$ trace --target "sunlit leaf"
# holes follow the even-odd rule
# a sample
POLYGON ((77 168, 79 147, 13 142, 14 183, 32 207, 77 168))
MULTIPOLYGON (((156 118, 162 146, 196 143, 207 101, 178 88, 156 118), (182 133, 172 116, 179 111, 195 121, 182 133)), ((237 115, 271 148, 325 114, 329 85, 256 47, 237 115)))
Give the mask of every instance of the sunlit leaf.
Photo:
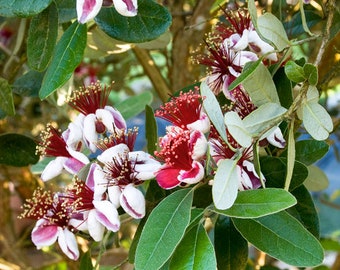
POLYGON ((56 6, 53 2, 48 9, 46 9, 31 20, 30 25, 27 42, 27 51, 28 65, 33 69, 38 71, 42 71, 46 69, 51 59, 56 42, 58 33, 58 15, 56 6))
POLYGON ((234 224, 243 237, 247 239, 251 243, 258 249, 281 261, 294 266, 302 267, 315 266, 320 264, 323 260, 324 256, 322 246, 314 236, 304 228, 300 222, 284 211, 278 213, 256 219, 240 219, 232 218, 234 224))
POLYGON ((15 114, 15 110, 13 100, 12 90, 11 87, 6 79, 0 77, 0 109, 7 115, 13 115, 15 114))
POLYGON ((323 106, 318 103, 311 102, 307 102, 302 104, 303 122, 304 126, 309 134, 316 140, 324 140, 328 138, 329 134, 333 129, 333 124, 332 120, 330 116, 323 106))
POLYGON ((238 173, 239 173, 237 165, 237 161, 228 159, 226 159, 219 162, 217 170, 215 175, 214 180, 212 191, 213 199, 214 204, 217 209, 223 210, 227 209, 231 207, 235 201, 237 196, 239 183, 239 178, 238 173))
POLYGON ((243 82, 243 86, 249 94, 254 104, 258 107, 268 102, 280 104, 279 98, 271 75, 269 71, 263 64, 259 64, 256 68, 243 82))
POLYGON ((197 270, 202 269, 211 270, 215 270, 217 265, 215 255, 214 248, 202 224, 198 224, 187 232, 182 240, 179 244, 174 253, 170 263, 170 270, 197 270))
POLYGON ((270 13, 266 13, 257 18, 257 28, 259 31, 260 35, 273 44, 280 51, 284 49, 288 46, 290 45, 287 35, 283 26, 280 20, 270 13))
POLYGON ((249 190, 239 192, 237 197, 234 203, 230 208, 226 210, 222 210, 216 209, 215 211, 220 214, 232 217, 243 218, 257 218, 263 216, 269 215, 286 209, 296 204, 296 199, 288 192, 282 189, 266 188, 267 189, 249 190))
POLYGON ((115 9, 114 7, 101 9, 100 13, 96 16, 95 20, 98 26, 106 33, 113 38, 127 42, 136 43, 146 42, 157 38, 167 31, 172 21, 170 13, 166 8, 154 1, 150 0, 138 0, 138 15, 131 17, 121 16, 115 9))
POLYGON ((64 85, 68 81, 72 75, 75 69, 79 64, 83 58, 83 55, 86 44, 87 29, 86 24, 79 24, 76 20, 64 33, 59 41, 56 46, 55 51, 50 64, 43 79, 42 86, 39 93, 39 96, 42 100, 51 94, 60 87, 64 85))
POLYGON ((200 89, 202 97, 204 97, 203 102, 203 106, 210 120, 218 132, 221 137, 226 141, 227 141, 226 128, 224 124, 224 118, 219 104, 215 96, 207 84, 204 80, 201 84, 200 89))
POLYGON ((146 105, 150 105, 152 103, 153 97, 152 93, 148 91, 142 93, 128 98, 122 102, 115 105, 116 109, 121 113, 125 120, 133 117, 144 111, 146 105))
POLYGON ((215 223, 214 232, 214 243, 216 255, 218 270, 244 270, 246 266, 248 258, 248 243, 235 228, 230 218, 228 217, 219 215, 215 223))
POLYGON ((20 167, 27 166, 31 164, 35 164, 39 158, 36 154, 36 144, 33 139, 23 135, 12 133, 8 133, 0 135, 0 164, 11 165, 11 166, 20 167))
POLYGON ((243 147, 248 147, 252 144, 252 139, 251 135, 247 130, 247 129, 239 115, 235 112, 231 111, 226 113, 224 117, 224 121, 228 129, 228 131, 237 142, 243 147))
POLYGON ((175 192, 164 199, 151 213, 144 227, 137 247, 135 259, 135 269, 140 270, 149 269, 147 270, 159 269, 169 258, 184 235, 185 230, 189 223, 193 196, 192 190, 188 189, 183 189, 175 192))
POLYGON ((28 4, 27 1, 19 0, 0 0, 0 15, 6 17, 15 17, 13 16, 22 17, 27 17, 32 16, 39 13, 49 6, 52 1, 53 0, 38 0, 30 1, 28 4))

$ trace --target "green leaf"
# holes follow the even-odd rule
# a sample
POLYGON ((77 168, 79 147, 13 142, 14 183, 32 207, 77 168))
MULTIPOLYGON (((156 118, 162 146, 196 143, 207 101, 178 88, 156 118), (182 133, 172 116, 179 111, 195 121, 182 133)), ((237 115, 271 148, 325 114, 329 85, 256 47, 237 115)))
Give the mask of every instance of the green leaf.
POLYGON ((170 257, 178 244, 183 237, 190 220, 190 213, 193 196, 192 190, 188 189, 182 189, 173 193, 164 199, 151 213, 144 227, 137 247, 135 261, 135 269, 140 270, 149 269, 147 270, 159 269, 170 257))
POLYGON ((285 73, 284 68, 280 68, 275 74, 273 78, 276 87, 280 102, 283 107, 287 109, 290 107, 293 102, 292 83, 288 78, 285 73))
POLYGON ((272 214, 286 209, 296 204, 296 200, 293 195, 283 189, 267 188, 266 189, 250 190, 243 191, 239 192, 237 197, 232 207, 226 210, 221 210, 217 209, 213 210, 222 215, 233 217, 242 218, 256 218, 272 214))
POLYGON ((223 210, 227 209, 231 207, 235 201, 237 196, 239 183, 238 176, 237 164, 237 160, 226 159, 220 161, 215 175, 214 180, 212 191, 213 199, 214 204, 217 209, 223 210))
POLYGON ((304 185, 302 185, 291 192, 297 200, 297 204, 286 211, 289 213, 301 222, 307 230, 313 234, 317 238, 321 237, 320 236, 319 220, 317 211, 314 204, 313 200, 310 194, 304 185))
POLYGON ((79 65, 83 58, 83 55, 86 44, 87 30, 86 24, 79 24, 76 20, 64 33, 59 41, 56 46, 55 51, 50 64, 43 79, 42 86, 39 93, 39 97, 43 99, 47 97, 60 87, 64 85, 68 81, 72 75, 76 67, 79 65))
POLYGON ((251 146, 252 141, 252 137, 250 133, 248 131, 245 125, 240 117, 237 113, 233 111, 230 111, 225 114, 224 119, 224 123, 226 124, 228 131, 232 136, 241 146, 246 148, 251 146))
POLYGON ((157 148, 158 135, 156 119, 155 118, 154 113, 152 109, 149 105, 145 105, 145 135, 147 144, 147 148, 148 152, 152 155, 157 148))
POLYGON ((324 171, 323 171, 318 167, 314 165, 310 165, 309 167, 308 165, 308 176, 304 182, 305 187, 310 191, 315 192, 321 191, 325 189, 329 186, 329 181, 327 176, 324 171))
POLYGON ((283 26, 280 20, 270 13, 265 13, 264 15, 260 16, 257 20, 257 28, 259 32, 260 36, 269 41, 280 51, 281 51, 290 45, 287 35, 283 26))
POLYGON ((144 111, 146 105, 150 105, 152 103, 153 97, 152 93, 148 91, 147 91, 140 94, 130 97, 122 102, 118 104, 115 105, 116 109, 121 113, 124 119, 128 119, 133 117, 144 111))
MULTIPOLYGON (((283 188, 285 183, 285 179, 287 168, 287 158, 265 156, 260 158, 261 170, 266 179, 266 187, 283 188)), ((300 162, 295 161, 292 178, 290 185, 289 190, 293 190, 302 184, 308 175, 308 170, 306 166, 300 162)))
POLYGON ((3 78, 0 77, 0 109, 7 115, 11 115, 12 117, 15 113, 15 110, 13 101, 12 90, 7 80, 3 78))
POLYGON ((93 266, 92 264, 90 251, 88 251, 82 255, 80 259, 80 264, 79 269, 86 270, 93 270, 93 266))
POLYGON ((257 136, 265 131, 270 127, 272 128, 263 134, 262 133, 261 139, 268 136, 277 126, 273 126, 273 122, 274 123, 281 118, 281 116, 288 110, 276 103, 265 103, 245 117, 243 120, 243 122, 247 129, 253 136, 257 136))
POLYGON ((312 64, 308 63, 306 63, 303 67, 304 74, 307 79, 309 83, 309 84, 315 86, 317 84, 318 80, 318 71, 317 67, 312 64))
POLYGON ((34 97, 38 97, 39 91, 41 87, 42 82, 44 75, 44 73, 38 72, 34 70, 31 70, 26 73, 20 77, 15 80, 12 86, 13 88, 13 92, 19 95, 24 96, 34 97))
POLYGON ((217 262, 217 269, 222 270, 243 270, 246 268, 248 257, 248 243, 236 229, 233 224, 230 218, 225 216, 218 216, 215 224, 214 231, 214 243, 217 262))
POLYGON ((290 60, 286 63, 285 68, 285 72, 289 80, 290 79, 292 81, 297 83, 305 81, 305 74, 303 68, 304 67, 302 67, 291 60, 290 60))
POLYGON ((42 71, 46 69, 51 59, 56 42, 58 34, 58 15, 56 6, 53 2, 47 9, 40 13, 31 20, 28 34, 27 47, 27 51, 28 65, 33 69, 37 71, 42 71))
MULTIPOLYGON (((295 145, 296 157, 295 157, 297 161, 299 161, 308 166, 314 163, 320 159, 327 153, 329 149, 329 145, 324 141, 318 141, 311 139, 307 139, 309 140, 301 140, 296 142, 295 145)), ((286 157, 287 155, 287 151, 285 150, 281 155, 282 157, 286 157)))
POLYGON ((256 61, 247 62, 244 67, 241 74, 229 85, 228 89, 229 91, 234 89, 235 88, 240 84, 249 76, 253 73, 262 62, 262 60, 260 59, 256 61))
POLYGON ((250 96, 254 104, 258 107, 268 102, 280 104, 279 98, 273 81, 270 73, 268 69, 261 63, 257 67, 243 82, 243 86, 250 96))
POLYGON ((227 141, 226 128, 224 124, 224 118, 222 113, 221 108, 215 96, 207 84, 204 80, 201 84, 200 89, 202 97, 204 97, 203 102, 203 106, 210 120, 224 141, 227 141))
POLYGON ((287 142, 288 146, 287 147, 287 170, 285 180, 284 188, 285 190, 289 190, 290 185, 293 173, 293 171, 295 163, 295 157, 296 153, 295 146, 295 141, 294 132, 295 126, 294 122, 295 122, 293 118, 289 124, 288 140, 287 142))
POLYGON ((278 213, 256 219, 232 219, 235 226, 242 235, 245 238, 257 248, 275 258, 288 264, 300 267, 316 266, 322 263, 324 254, 322 247, 316 238, 309 232, 293 217, 284 211, 278 213))
POLYGON ((151 0, 140 0, 138 3, 138 14, 133 17, 128 17, 120 15, 115 9, 114 7, 101 9, 100 13, 96 16, 95 20, 98 26, 107 34, 113 38, 131 43, 139 43, 149 41, 157 38, 167 31, 172 22, 170 13, 166 8, 151 0))
POLYGON ((202 224, 198 224, 191 229, 191 230, 187 232, 182 240, 176 249, 171 260, 170 265, 170 270, 199 270, 203 269, 208 270, 215 270, 217 265, 215 255, 214 248, 202 224))
POLYGON ((75 7, 74 0, 55 0, 54 2, 56 3, 58 11, 59 23, 64 23, 69 22, 73 19, 77 18, 77 15, 75 7))
MULTIPOLYGON (((284 27, 291 38, 295 38, 304 33, 305 33, 302 23, 301 13, 300 12, 296 12, 292 17, 291 19, 284 23, 284 27)), ((307 21, 307 26, 310 28, 315 25, 323 21, 323 18, 313 10, 305 10, 305 17, 307 21)), ((334 24, 331 25, 334 26, 334 24)))
POLYGON ((314 139, 319 140, 324 140, 328 138, 329 134, 333 129, 333 124, 332 120, 330 116, 324 107, 318 103, 312 102, 307 102, 302 104, 302 114, 303 122, 304 126, 307 131, 314 139))
POLYGON ((28 4, 27 1, 21 0, 0 0, 0 15, 6 17, 29 17, 37 14, 43 11, 43 10, 49 6, 52 1, 53 0, 38 0, 30 1, 28 4))
POLYGON ((18 167, 28 166, 28 165, 37 163, 40 157, 35 154, 36 150, 36 144, 34 140, 26 136, 18 134, 12 133, 8 133, 0 135, 0 164, 3 164, 18 167))

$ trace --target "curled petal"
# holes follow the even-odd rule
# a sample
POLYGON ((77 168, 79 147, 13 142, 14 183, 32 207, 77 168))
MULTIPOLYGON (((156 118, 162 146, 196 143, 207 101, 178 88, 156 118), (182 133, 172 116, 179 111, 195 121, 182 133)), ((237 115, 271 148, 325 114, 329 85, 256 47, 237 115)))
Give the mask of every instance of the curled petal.
POLYGON ((203 112, 201 112, 200 117, 200 119, 194 122, 187 125, 187 128, 190 130, 196 130, 200 131, 204 133, 207 133, 210 129, 210 120, 207 115, 203 112))
POLYGON ((93 188, 94 194, 94 200, 101 200, 103 196, 103 194, 107 191, 108 185, 108 181, 105 177, 105 173, 103 171, 100 167, 101 166, 96 166, 96 167, 93 173, 94 183, 94 190, 93 188))
POLYGON ((106 150, 96 158, 103 163, 111 162, 114 157, 122 157, 128 153, 129 153, 129 149, 127 145, 123 144, 118 144, 106 150))
POLYGON ((89 114, 84 118, 83 131, 84 137, 91 151, 94 152, 98 149, 96 147, 94 144, 98 139, 98 135, 96 131, 96 122, 97 120, 95 115, 93 114, 89 114))
POLYGON ((113 1, 116 11, 123 16, 132 17, 137 15, 137 8, 138 10, 137 0, 115 0, 113 1))
POLYGON ((104 225, 100 223, 100 222, 97 218, 96 210, 94 209, 89 211, 87 219, 87 228, 90 235, 93 239, 97 242, 101 241, 103 237, 105 229, 104 225))
POLYGON ((178 177, 180 170, 181 169, 175 168, 174 168, 165 164, 161 168, 157 173, 156 171, 156 179, 160 187, 161 187, 165 189, 171 189, 179 185, 181 183, 180 182, 177 177, 178 177))
POLYGON ((178 179, 179 181, 190 184, 194 184, 197 183, 203 179, 204 175, 204 169, 201 163, 196 161, 193 161, 191 170, 182 170, 179 172, 178 179))
POLYGON ((233 34, 229 37, 228 44, 227 46, 237 51, 240 51, 245 49, 248 45, 248 38, 249 30, 245 28, 241 37, 240 34, 237 33, 233 34))
POLYGON ((109 230, 113 231, 114 232, 118 231, 120 227, 120 223, 118 211, 117 210, 111 202, 107 201, 93 201, 93 205, 95 206, 96 210, 95 214, 98 221, 102 224, 109 230))
MULTIPOLYGON (((119 130, 124 129, 124 131, 127 127, 125 119, 123 117, 119 111, 114 108, 110 106, 105 106, 104 109, 108 111, 112 114, 114 121, 114 126, 119 130)), ((111 128, 112 130, 112 125, 111 128)))
POLYGON ((58 243, 60 247, 66 256, 67 255, 70 259, 74 260, 77 260, 79 257, 79 251, 75 235, 70 231, 67 228, 63 229, 59 228, 59 232, 58 243))
POLYGON ((69 158, 63 157, 58 157, 51 161, 50 161, 43 171, 41 175, 41 179, 44 181, 47 181, 61 174, 64 168, 64 164, 67 160, 69 158))
POLYGON ((41 219, 39 220, 38 220, 31 234, 32 241, 37 248, 40 249, 43 247, 49 246, 55 243, 58 237, 59 232, 58 230, 58 226, 56 226, 48 225, 47 221, 45 219, 41 219))
POLYGON ((83 138, 83 135, 82 128, 74 123, 72 122, 71 122, 68 127, 68 129, 63 132, 62 135, 62 136, 66 143, 69 148, 76 150, 78 150, 79 144, 80 146, 83 138))
POLYGON ((198 160, 202 159, 205 155, 207 150, 208 143, 206 138, 202 132, 198 131, 195 131, 190 134, 190 144, 193 145, 192 154, 192 159, 194 160, 198 160))
POLYGON ((276 128, 270 135, 266 137, 267 141, 274 146, 280 148, 284 148, 286 144, 285 138, 284 140, 281 130, 279 129, 281 128, 276 128))
POLYGON ((128 184, 124 189, 120 197, 120 203, 122 207, 125 211, 127 213, 132 217, 136 219, 140 219, 144 217, 145 215, 145 200, 144 196, 141 191, 134 187, 133 184, 128 184))
POLYGON ((101 9, 103 0, 77 0, 77 6, 76 4, 77 13, 77 17, 79 22, 81 23, 85 23, 92 19, 97 15, 100 10, 101 9))
MULTIPOLYGON (((246 190, 247 189, 252 188, 252 189, 256 189, 260 187, 261 187, 261 182, 259 177, 255 170, 254 164, 247 160, 244 160, 242 164, 242 168, 241 173, 242 178, 244 181, 246 190), (250 182, 248 180, 249 178, 250 182)), ((261 172, 261 176, 264 181, 265 179, 261 172)))

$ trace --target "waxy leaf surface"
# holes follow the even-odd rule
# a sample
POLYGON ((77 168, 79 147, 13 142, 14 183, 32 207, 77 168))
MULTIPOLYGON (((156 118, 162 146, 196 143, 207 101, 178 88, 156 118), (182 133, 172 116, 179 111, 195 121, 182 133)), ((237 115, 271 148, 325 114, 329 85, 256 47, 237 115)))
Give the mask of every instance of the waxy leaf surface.
POLYGON ((0 0, 0 15, 6 17, 29 17, 39 13, 49 6, 52 1, 53 0, 32 0, 28 2, 24 0, 0 0))

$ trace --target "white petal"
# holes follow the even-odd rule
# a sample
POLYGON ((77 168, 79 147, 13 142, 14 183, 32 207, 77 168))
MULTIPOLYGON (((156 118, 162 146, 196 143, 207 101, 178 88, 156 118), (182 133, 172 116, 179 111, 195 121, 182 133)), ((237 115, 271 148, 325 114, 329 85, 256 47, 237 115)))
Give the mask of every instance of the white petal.
POLYGON ((96 213, 96 209, 94 209, 89 211, 87 222, 88 231, 91 237, 97 242, 101 241, 103 237, 105 229, 105 227, 98 221, 96 213))
MULTIPOLYGON (((258 48, 260 49, 260 55, 263 55, 270 52, 274 51, 274 47, 273 47, 269 44, 261 39, 257 33, 256 31, 251 31, 249 34, 249 38, 250 48, 252 43, 253 44, 258 48)), ((274 52, 264 57, 266 58, 273 61, 278 61, 277 56, 275 52, 274 52)))
POLYGON ((97 166, 94 171, 93 173, 94 181, 94 200, 102 200, 103 196, 103 195, 107 190, 108 185, 108 181, 105 177, 105 173, 103 171, 100 166, 97 166))
POLYGON ((284 140, 281 130, 279 129, 281 128, 276 128, 270 135, 266 137, 269 143, 276 147, 280 148, 284 148, 286 144, 285 138, 284 140))
POLYGON ((129 149, 127 145, 123 144, 118 144, 120 145, 116 145, 106 150, 96 158, 103 163, 111 162, 113 159, 114 158, 121 157, 129 153, 129 149))
POLYGON ((196 130, 200 131, 204 133, 207 133, 210 129, 210 120, 207 115, 203 112, 201 112, 200 119, 194 122, 187 125, 187 128, 190 130, 196 130))
POLYGON ((193 160, 198 160, 202 159, 205 155, 207 150, 208 145, 207 140, 203 133, 199 131, 195 131, 190 134, 190 144, 194 145, 193 146, 192 157, 193 160))
POLYGON ((109 230, 113 231, 114 232, 118 231, 120 227, 120 223, 118 211, 117 210, 111 202, 107 201, 93 201, 93 205, 95 206, 96 210, 95 214, 98 221, 102 224, 109 230))
POLYGON ((71 259, 73 260, 77 260, 79 257, 79 251, 75 235, 66 228, 65 229, 60 231, 58 238, 58 242, 60 247, 64 253, 65 254, 71 259))
POLYGON ((111 106, 105 106, 104 109, 108 111, 112 114, 114 120, 114 124, 115 128, 119 130, 124 129, 124 131, 127 127, 125 119, 123 117, 120 112, 111 106))
POLYGON ((108 187, 108 194, 110 202, 114 205, 117 210, 120 206, 120 201, 121 193, 121 188, 118 186, 112 186, 108 187))
POLYGON ((94 0, 96 1, 90 0, 77 0, 76 11, 77 9, 77 17, 79 22, 81 23, 85 23, 92 19, 97 15, 100 10, 101 9, 103 0, 94 0), (93 4, 94 2, 94 6, 93 4))
POLYGON ((84 164, 88 164, 90 162, 87 156, 84 154, 78 151, 76 151, 68 147, 66 147, 66 148, 70 154, 70 155, 84 164))
POLYGON ((44 225, 48 222, 44 219, 39 219, 41 220, 38 220, 35 226, 32 231, 31 235, 32 241, 36 246, 39 250, 43 247, 49 246, 55 243, 58 237, 59 231, 59 227, 57 226, 46 226, 44 225))
POLYGON ((132 185, 134 184, 128 184, 124 189, 121 196, 120 197, 120 203, 122 207, 125 211, 127 213, 132 217, 136 219, 140 219, 144 217, 145 215, 145 199, 143 193, 139 190, 132 185))
POLYGON ((61 174, 64 168, 64 164, 67 160, 69 158, 63 157, 58 157, 51 161, 50 161, 43 171, 41 175, 41 179, 44 181, 47 181, 61 174))
POLYGON ((243 32, 242 36, 241 36, 237 33, 231 35, 229 38, 228 46, 234 50, 239 51, 244 50, 248 45, 248 33, 249 33, 248 29, 245 29, 243 32))
POLYGON ((137 15, 137 8, 138 10, 137 0, 115 0, 113 1, 115 8, 120 15, 131 17, 137 15))

